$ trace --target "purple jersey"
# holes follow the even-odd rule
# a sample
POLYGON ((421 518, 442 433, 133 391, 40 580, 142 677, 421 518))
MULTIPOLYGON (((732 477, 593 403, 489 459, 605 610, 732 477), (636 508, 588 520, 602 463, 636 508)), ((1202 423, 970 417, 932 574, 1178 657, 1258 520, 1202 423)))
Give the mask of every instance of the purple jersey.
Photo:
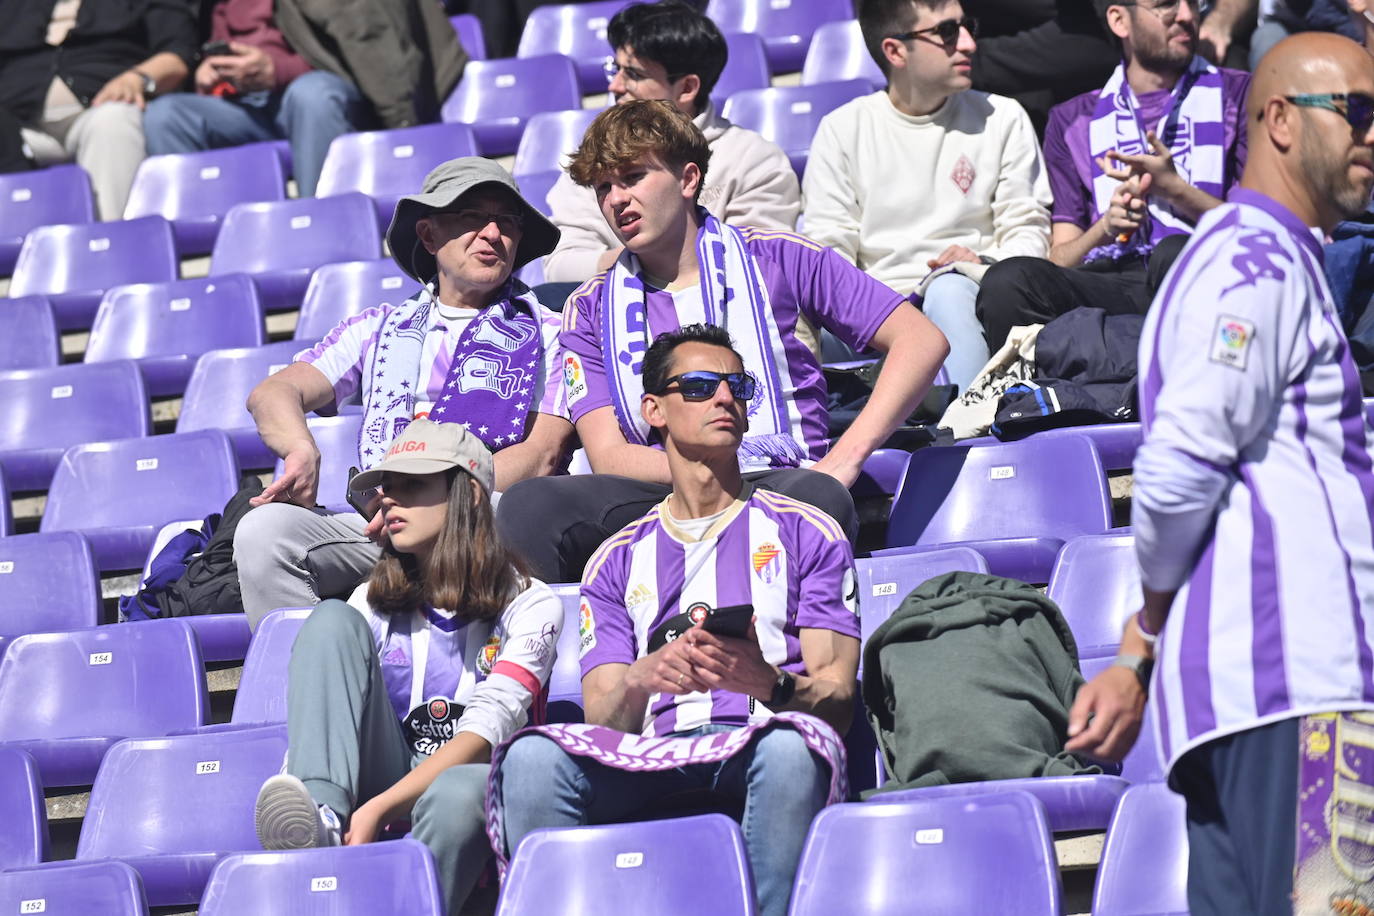
MULTIPOLYGON (((647 653, 651 636, 666 620, 701 609, 748 604, 754 606, 756 634, 765 660, 789 671, 805 673, 798 635, 802 628, 825 629, 860 638, 856 584, 850 545, 835 520, 806 503, 746 484, 739 500, 697 540, 672 519, 666 501, 606 541, 588 563, 582 584, 579 622, 582 676, 603 663, 630 664, 647 653)), ((650 697, 644 735, 662 736, 712 723, 740 726, 768 718, 772 712, 746 695, 721 691, 683 695, 655 694, 650 697)))

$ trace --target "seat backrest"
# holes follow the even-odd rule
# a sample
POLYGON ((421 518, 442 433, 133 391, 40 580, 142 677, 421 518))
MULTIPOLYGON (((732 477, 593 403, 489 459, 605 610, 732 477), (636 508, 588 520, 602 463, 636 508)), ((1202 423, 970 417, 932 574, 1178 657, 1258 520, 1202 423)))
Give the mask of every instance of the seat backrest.
MULTIPOLYGON (((548 216, 552 216, 552 208, 548 201, 548 196, 562 173, 556 170, 523 175, 519 177, 518 183, 522 196, 538 210, 548 216)), ((536 258, 527 264, 520 272, 521 279, 532 287, 538 284, 530 281, 524 271, 537 264, 542 266, 542 258, 536 258)))
POLYGON ((470 60, 483 60, 487 58, 485 38, 480 20, 474 14, 461 14, 448 17, 463 48, 466 52, 470 60))
POLYGON ((65 738, 69 737, 161 735, 204 725, 208 711, 207 689, 199 643, 189 625, 178 619, 164 619, 21 636, 11 642, 0 661, 0 740, 65 738))
MULTIPOLYGON (((48 859, 49 835, 44 793, 37 765, 30 754, 20 748, 4 747, 0 749, 0 821, 6 825, 0 833, 0 870, 36 864, 48 859)), ((0 902, 4 899, 4 892, 0 889, 0 902)), ((9 912, 23 912, 17 909, 9 912)))
POLYGON ((208 851, 225 852, 260 850, 254 827, 254 801, 263 782, 281 770, 287 745, 285 725, 250 729, 118 742, 109 750, 94 781, 76 852, 77 859, 208 851))
POLYGON ((925 448, 914 452, 892 506, 887 546, 928 545, 984 539, 1039 536, 1066 539, 1077 535, 1102 533, 1111 527, 1111 499, 1101 462, 1091 442, 1080 436, 1037 441, 1031 439, 994 446, 925 448))
POLYGON ((289 912, 295 916, 371 916, 378 913, 403 913, 418 916, 442 916, 443 906, 432 856, 423 844, 409 837, 394 841, 286 852, 259 852, 230 855, 221 860, 213 871, 197 912, 202 916, 238 916, 251 913, 289 912))
POLYGON ((581 109, 581 92, 575 65, 571 58, 560 54, 546 54, 531 57, 469 62, 458 85, 442 106, 442 117, 445 122, 475 123, 488 120, 506 120, 526 118, 538 112, 581 109))
POLYGON ((1141 608, 1143 598, 1132 533, 1079 536, 1069 540, 1059 554, 1046 594, 1059 605, 1075 637, 1080 658, 1115 656, 1127 618, 1141 608))
POLYGON ((0 175, 0 241, 22 238, 32 229, 55 224, 76 224, 92 222, 95 218, 94 200, 89 177, 84 169, 76 165, 56 165, 44 169, 0 175))
POLYGON ((0 403, 6 405, 0 416, 0 449, 9 450, 48 448, 63 449, 86 442, 151 436, 152 430, 146 386, 135 362, 122 360, 97 364, 76 364, 0 373, 0 403))
POLYGON ((1188 850, 1185 800, 1161 782, 1134 785, 1126 791, 1116 808, 1108 828, 1098 870, 1092 909, 1095 916, 1126 916, 1139 913, 1186 913, 1188 909, 1187 890, 1188 850))
POLYGON ((197 519, 221 510, 238 489, 238 466, 232 444, 223 431, 210 429, 185 433, 73 446, 63 455, 52 481, 40 530, 47 531, 162 524, 175 519, 197 519))
POLYGON ((908 554, 864 558, 856 560, 856 567, 862 636, 864 643, 878 627, 887 620, 910 592, 930 578, 950 572, 959 571, 986 573, 989 568, 986 559, 974 549, 967 547, 945 547, 919 551, 908 554))
POLYGON ((280 158, 270 143, 254 143, 211 150, 150 156, 138 166, 125 210, 125 219, 157 214, 170 220, 191 218, 222 217, 236 204, 247 202, 285 200, 286 177, 280 158))
POLYGON ((718 26, 723 33, 754 33, 764 38, 768 46, 770 61, 775 72, 800 68, 813 34, 821 24, 832 21, 854 19, 854 7, 851 0, 710 0, 706 13, 718 26))
POLYGON ((1019 916, 1055 916, 1060 913, 1060 880, 1053 842, 1042 804, 1028 793, 1019 791, 964 797, 948 797, 888 803, 877 801, 832 805, 814 818, 800 861, 790 909, 791 916, 845 913, 854 916, 886 916, 909 912, 914 895, 918 895, 922 910, 934 913, 1015 913, 1019 916))
POLYGON ((214 348, 258 346, 266 342, 263 307, 255 284, 245 273, 153 284, 135 284, 112 288, 105 293, 93 324, 84 359, 89 363, 160 356, 198 355, 214 348))
POLYGON ((60 361, 60 336, 51 306, 45 296, 35 295, 8 299, 0 310, 0 371, 57 366, 60 361))
POLYGON ((563 625, 556 648, 554 664, 548 682, 550 700, 571 700, 581 706, 580 630, 579 585, 575 583, 554 585, 553 590, 560 598, 564 611, 563 625))
POLYGON ((142 879, 130 865, 116 861, 68 863, 0 872, 0 911, 8 913, 97 914, 104 916, 146 916, 148 909, 142 879))
POLYGON ((558 171, 564 166, 564 157, 575 151, 590 124, 602 112, 597 109, 577 109, 579 110, 539 112, 529 119, 516 152, 512 173, 518 180, 532 174, 558 171))
POLYGON ((286 721, 286 697, 288 681, 288 664, 295 639, 302 625, 311 612, 310 608, 285 608, 271 611, 260 621, 250 642, 234 704, 232 719, 235 724, 282 723, 286 721))
POLYGON ((594 912, 614 900, 616 908, 628 913, 654 913, 658 916, 686 916, 707 913, 756 914, 752 877, 738 825, 722 813, 664 820, 579 828, 572 830, 543 829, 531 832, 519 843, 503 885, 497 916, 544 912, 594 912))
POLYGON ((0 471, 0 536, 10 536, 13 532, 13 519, 8 486, 3 473, 0 471))
MULTIPOLYGON (((358 413, 308 420, 308 426, 321 454, 321 461, 318 478, 317 503, 333 511, 353 511, 346 497, 350 468, 358 465, 358 443, 363 417, 358 413)), ((279 458, 274 471, 279 476, 283 470, 283 463, 279 458)))
POLYGON ((82 224, 46 225, 30 231, 20 252, 11 283, 10 296, 104 290, 121 284, 166 282, 178 278, 179 266, 170 223, 158 215, 130 220, 82 224))
POLYGON ((886 87, 886 78, 866 48, 858 20, 827 22, 818 27, 814 33, 802 68, 801 85, 807 85, 837 80, 864 78, 875 90, 886 87))
POLYGON ((219 349, 206 352, 199 357, 187 386, 177 424, 177 433, 209 428, 232 429, 254 427, 254 421, 245 406, 248 395, 255 386, 269 375, 291 363, 292 357, 303 347, 298 341, 282 341, 253 348, 219 349))
POLYGON ((0 637, 12 637, 33 633, 70 630, 98 626, 101 613, 101 593, 99 576, 89 545, 77 532, 54 532, 47 534, 26 534, 0 539, 0 637))
POLYGON ((393 200, 403 195, 414 193, 421 187, 427 174, 436 166, 451 159, 478 155, 477 141, 467 125, 437 123, 404 128, 343 134, 331 142, 323 164, 316 194, 322 197, 353 191, 393 200))
POLYGON ((313 269, 327 263, 372 259, 380 256, 381 244, 374 205, 367 196, 357 193, 345 193, 332 196, 236 205, 227 215, 211 256, 210 275, 239 272, 254 273, 283 269, 313 269))
POLYGON ((542 6, 533 10, 524 24, 516 55, 525 58, 550 53, 564 54, 576 62, 581 88, 586 92, 604 91, 606 83, 602 67, 604 61, 611 53, 607 43, 607 25, 616 12, 628 4, 631 0, 600 0, 600 2, 574 3, 542 6))
POLYGON ((312 343, 321 340, 339 323, 368 309, 388 304, 399 304, 418 291, 420 285, 404 272, 391 258, 324 265, 314 272, 307 287, 293 336, 295 340, 312 343))
POLYGON ((719 112, 722 108, 733 94, 743 91, 765 88, 772 84, 765 42, 760 36, 750 33, 735 33, 726 35, 728 59, 709 96, 719 112))
POLYGON ((767 88, 735 93, 726 104, 722 115, 731 122, 755 131, 777 144, 791 156, 806 155, 821 119, 827 114, 850 100, 869 93, 872 87, 863 79, 854 79, 813 85, 767 88))

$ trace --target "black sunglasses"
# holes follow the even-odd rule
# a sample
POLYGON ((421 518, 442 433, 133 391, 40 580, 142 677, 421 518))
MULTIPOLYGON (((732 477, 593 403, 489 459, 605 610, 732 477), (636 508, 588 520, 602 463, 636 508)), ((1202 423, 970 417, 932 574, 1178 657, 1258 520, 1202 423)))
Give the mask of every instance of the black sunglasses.
POLYGON ((688 401, 703 401, 712 397, 718 389, 721 381, 725 381, 733 397, 740 401, 747 401, 753 398, 756 392, 757 384, 756 379, 748 372, 723 373, 703 370, 684 373, 667 378, 658 394, 667 394, 671 385, 676 383, 678 392, 688 401))
POLYGON ((925 35, 933 35, 939 43, 947 47, 953 47, 957 44, 962 30, 967 30, 971 37, 978 37, 979 25, 977 18, 970 16, 966 16, 959 19, 950 19, 939 22, 935 26, 923 29, 914 30, 904 33, 884 36, 888 38, 901 41, 923 39, 925 35))
POLYGON ((1362 133, 1368 132, 1374 124, 1374 97, 1361 93, 1309 93, 1285 96, 1286 100, 1297 106, 1316 108, 1332 111, 1340 115, 1356 130, 1362 133), (1344 102, 1344 109, 1339 103, 1344 102))

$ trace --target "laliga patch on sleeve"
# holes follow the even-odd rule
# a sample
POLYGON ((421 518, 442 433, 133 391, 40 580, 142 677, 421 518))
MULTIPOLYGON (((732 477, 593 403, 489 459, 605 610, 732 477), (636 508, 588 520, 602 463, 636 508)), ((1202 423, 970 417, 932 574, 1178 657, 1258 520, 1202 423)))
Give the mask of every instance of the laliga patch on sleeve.
POLYGON ((1249 352, 1254 337, 1255 327, 1253 322, 1233 316, 1223 314, 1219 316, 1213 334, 1210 355, 1211 361, 1242 370, 1247 366, 1249 352))
POLYGON ((566 390, 568 404, 571 405, 576 403, 586 396, 588 392, 586 379, 581 360, 578 355, 569 352, 564 359, 564 382, 566 390))

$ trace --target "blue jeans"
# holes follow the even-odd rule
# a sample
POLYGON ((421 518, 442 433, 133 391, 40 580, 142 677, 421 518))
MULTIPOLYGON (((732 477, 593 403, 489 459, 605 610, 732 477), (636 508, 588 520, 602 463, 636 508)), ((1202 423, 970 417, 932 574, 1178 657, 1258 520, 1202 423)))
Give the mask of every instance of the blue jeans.
POLYGON ((950 351, 944 365, 952 381, 963 393, 990 357, 982 325, 978 320, 975 308, 979 288, 977 283, 957 272, 951 272, 936 278, 930 283, 921 306, 923 312, 938 327, 948 340, 950 351))
MULTIPOLYGON (((783 916, 787 912, 793 880, 810 823, 824 805, 829 791, 825 765, 810 752, 801 736, 788 728, 767 731, 749 747, 723 763, 691 765, 659 772, 625 772, 563 751, 554 741, 540 736, 527 736, 513 743, 501 766, 507 850, 513 851, 525 835, 538 828, 588 825, 626 819, 655 801, 681 791, 708 788, 744 801, 742 831, 756 885, 762 916, 783 916)), ((687 737, 728 730, 732 727, 715 724, 679 734, 687 737)))
POLYGON ((149 104, 143 120, 148 155, 190 152, 281 139, 290 140, 299 195, 313 197, 327 150, 334 137, 366 127, 369 115, 364 99, 351 81, 328 72, 315 70, 299 75, 281 92, 254 92, 232 100, 212 96, 178 93, 158 98, 149 104))

